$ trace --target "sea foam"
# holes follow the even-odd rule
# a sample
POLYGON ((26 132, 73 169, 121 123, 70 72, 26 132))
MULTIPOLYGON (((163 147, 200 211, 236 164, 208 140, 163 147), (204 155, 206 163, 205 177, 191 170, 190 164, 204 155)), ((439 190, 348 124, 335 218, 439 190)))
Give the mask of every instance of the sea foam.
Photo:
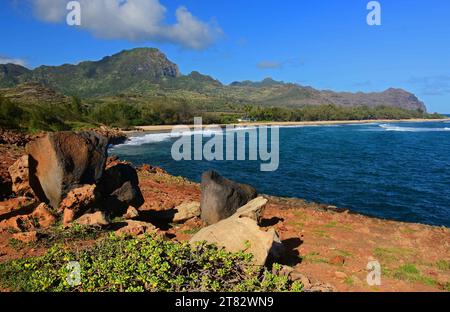
POLYGON ((409 127, 395 126, 387 124, 381 124, 378 126, 387 131, 410 132, 435 132, 450 131, 450 128, 446 127, 444 128, 440 128, 420 127, 409 127))

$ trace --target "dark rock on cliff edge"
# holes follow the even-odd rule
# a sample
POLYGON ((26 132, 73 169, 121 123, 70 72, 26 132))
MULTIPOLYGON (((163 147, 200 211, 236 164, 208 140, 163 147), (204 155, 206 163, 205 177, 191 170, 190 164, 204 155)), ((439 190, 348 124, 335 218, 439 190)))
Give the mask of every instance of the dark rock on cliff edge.
POLYGON ((221 176, 215 171, 208 171, 203 174, 201 180, 201 219, 208 224, 213 224, 218 222, 231 216, 241 207, 257 196, 257 191, 252 187, 248 185, 235 182, 227 179, 221 176))

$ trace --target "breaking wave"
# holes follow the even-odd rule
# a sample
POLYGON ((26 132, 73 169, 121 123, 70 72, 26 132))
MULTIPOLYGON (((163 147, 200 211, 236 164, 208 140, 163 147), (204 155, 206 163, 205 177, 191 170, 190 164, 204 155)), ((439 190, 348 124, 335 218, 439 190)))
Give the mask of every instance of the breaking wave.
POLYGON ((450 127, 440 128, 414 127, 408 127, 396 126, 385 124, 380 124, 379 127, 380 127, 386 131, 390 131, 409 132, 435 132, 450 131, 450 127))
POLYGON ((146 144, 157 143, 167 141, 178 138, 182 136, 190 136, 198 134, 203 134, 203 136, 208 137, 214 135, 221 134, 225 131, 230 132, 247 130, 251 130, 258 129, 255 127, 236 127, 232 129, 225 129, 219 130, 207 129, 202 131, 200 130, 194 130, 182 132, 178 132, 172 133, 173 132, 157 133, 150 133, 142 135, 131 137, 124 143, 114 147, 126 145, 131 146, 138 146, 146 144))

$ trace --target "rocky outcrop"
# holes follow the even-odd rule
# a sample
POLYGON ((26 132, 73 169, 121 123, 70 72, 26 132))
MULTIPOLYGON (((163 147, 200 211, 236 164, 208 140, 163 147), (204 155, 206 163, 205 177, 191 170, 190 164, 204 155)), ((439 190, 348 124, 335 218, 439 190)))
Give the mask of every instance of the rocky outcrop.
POLYGON ((265 264, 269 254, 279 240, 278 236, 273 228, 266 231, 262 230, 258 225, 257 221, 260 217, 261 213, 267 202, 265 198, 259 197, 245 205, 230 217, 219 222, 202 229, 191 238, 190 242, 193 243, 204 241, 223 247, 230 252, 235 252, 244 251, 252 254, 254 264, 261 266, 265 264))
POLYGON ((42 202, 48 202, 53 208, 58 208, 61 201, 69 191, 81 185, 88 184, 93 184, 99 181, 102 176, 104 170, 107 154, 107 139, 92 132, 84 132, 78 133, 70 132, 60 132, 56 133, 50 133, 45 136, 30 143, 26 146, 26 150, 30 157, 29 160, 30 184, 34 192, 42 202))
POLYGON ((60 206, 58 210, 59 214, 63 212, 63 224, 67 225, 84 212, 93 206, 97 198, 96 192, 95 191, 97 186, 88 184, 78 188, 72 189, 62 201, 60 206))
POLYGON ((48 227, 57 221, 50 211, 55 211, 58 216, 62 216, 62 222, 66 227, 75 220, 88 225, 106 225, 106 217, 123 216, 128 209, 129 219, 136 218, 139 214, 137 209, 143 204, 144 200, 139 187, 139 182, 136 169, 129 164, 112 161, 105 171, 107 156, 107 139, 94 132, 61 132, 50 133, 33 141, 26 146, 27 154, 23 156, 12 165, 8 169, 13 181, 13 186, 15 193, 22 196, 23 200, 16 199, 9 204, 5 201, 6 205, 0 207, 0 228, 10 227, 20 231, 28 231, 34 228, 33 218, 37 219, 40 227, 48 227), (100 212, 86 215, 84 214, 100 210, 100 212), (36 211, 31 214, 34 208, 39 205, 36 211), (106 216, 101 219, 100 215, 106 216))
POLYGON ((0 128, 0 144, 7 144, 11 145, 20 146, 20 147, 24 146, 29 142, 36 136, 28 134, 15 130, 8 130, 0 128))
POLYGON ((10 166, 8 170, 12 180, 12 190, 17 196, 33 197, 35 196, 33 191, 29 183, 29 155, 25 155, 20 158, 11 166, 10 166))
POLYGON ((243 218, 234 218, 226 219, 205 228, 196 233, 191 240, 191 243, 202 241, 205 241, 223 247, 230 252, 235 252, 244 251, 253 255, 253 261, 255 265, 264 265, 271 249, 276 235, 275 231, 272 229, 265 231, 261 230, 260 228, 254 220, 245 217, 243 218))
POLYGON ((119 163, 105 170, 104 174, 98 186, 100 192, 104 198, 103 205, 106 209, 117 215, 123 215, 130 206, 138 208, 145 202, 139 187, 139 181, 136 170, 131 165, 119 163))
POLYGON ((139 216, 139 213, 137 209, 131 206, 129 206, 126 212, 123 216, 124 219, 128 220, 136 218, 139 216))
MULTIPOLYGON (((0 229, 11 229, 22 232, 31 231, 40 228, 46 228, 52 225, 56 222, 56 218, 50 211, 49 207, 45 203, 41 203, 32 213, 16 215, 7 219, 0 221, 0 229)), ((22 213, 26 213, 23 210, 22 213)))
POLYGON ((172 219, 173 224, 174 223, 180 223, 196 217, 199 217, 201 213, 200 204, 199 202, 185 202, 174 208, 176 211, 172 219))
POLYGON ((211 171, 207 171, 202 175, 201 182, 201 219, 208 224, 213 224, 231 216, 235 213, 237 209, 256 197, 257 193, 255 189, 249 185, 237 183, 220 176, 217 172, 211 171))
POLYGON ((38 233, 35 231, 32 231, 28 232, 24 232, 14 233, 12 236, 13 239, 20 241, 27 244, 28 243, 36 242, 38 239, 38 233))
POLYGON ((111 222, 104 212, 100 211, 96 211, 98 212, 83 215, 74 222, 81 225, 94 226, 105 226, 110 224, 111 222))
POLYGON ((266 198, 262 197, 257 197, 249 202, 245 205, 239 208, 233 216, 241 218, 242 217, 246 217, 255 220, 259 225, 261 221, 261 216, 266 205, 268 201, 266 198))
POLYGON ((120 235, 129 236, 136 236, 145 234, 156 233, 157 231, 156 227, 150 223, 140 221, 128 220, 124 222, 124 226, 117 230, 116 234, 120 235))
POLYGON ((35 201, 25 197, 17 197, 4 201, 0 203, 0 220, 4 220, 18 215, 28 214, 32 212, 39 204, 35 201))
POLYGON ((56 223, 57 219, 56 218, 52 213, 49 206, 45 203, 41 203, 34 211, 31 215, 34 221, 38 223, 40 228, 46 228, 51 226, 56 223))
POLYGON ((107 138, 108 140, 108 144, 117 145, 117 144, 121 144, 127 141, 128 138, 126 134, 124 133, 119 129, 111 128, 103 126, 99 128, 91 130, 95 132, 98 134, 107 138))

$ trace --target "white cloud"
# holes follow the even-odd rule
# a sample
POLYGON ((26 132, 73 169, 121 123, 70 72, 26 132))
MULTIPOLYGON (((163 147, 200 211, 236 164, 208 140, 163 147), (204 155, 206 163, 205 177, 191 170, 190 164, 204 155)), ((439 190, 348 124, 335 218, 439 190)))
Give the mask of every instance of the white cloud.
MULTIPOLYGON (((90 31, 95 37, 106 39, 124 39, 134 41, 152 40, 160 42, 169 42, 193 49, 203 49, 210 45, 222 35, 221 29, 212 22, 206 23, 196 18, 184 7, 180 7, 175 11, 176 22, 172 24, 165 23, 167 9, 157 0, 79 0, 81 7, 81 28, 90 31)), ((68 1, 54 0, 30 0, 33 5, 34 13, 40 20, 48 22, 64 22, 67 14, 66 5, 68 1)))
POLYGON ((10 58, 5 56, 1 56, 0 54, 0 64, 6 64, 10 63, 23 66, 26 66, 27 62, 25 60, 16 58, 10 58))

